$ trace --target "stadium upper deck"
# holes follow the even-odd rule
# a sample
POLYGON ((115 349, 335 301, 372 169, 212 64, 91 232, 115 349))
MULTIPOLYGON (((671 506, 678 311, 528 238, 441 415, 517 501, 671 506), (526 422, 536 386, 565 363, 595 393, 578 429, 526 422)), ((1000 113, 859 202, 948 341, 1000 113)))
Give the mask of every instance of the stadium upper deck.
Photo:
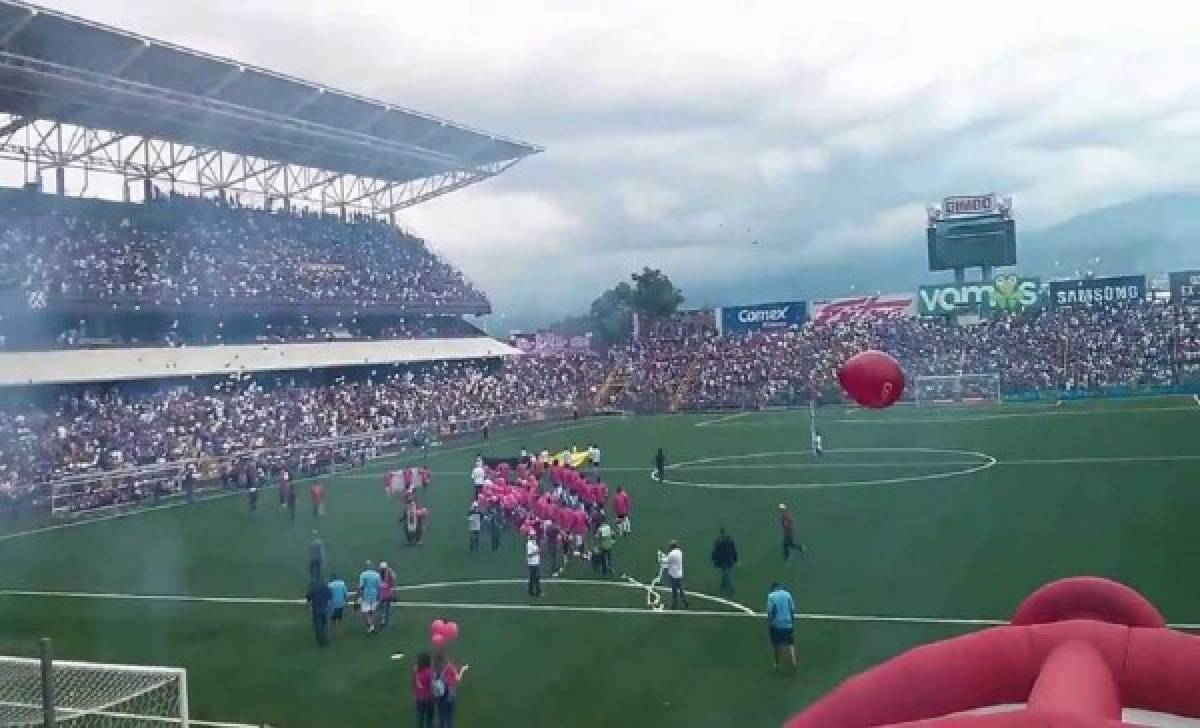
POLYGON ((36 163, 38 171, 55 170, 61 187, 64 169, 87 167, 142 181, 148 191, 153 180, 262 195, 266 200, 303 201, 334 208, 357 207, 382 215, 493 176, 542 148, 406 109, 12 0, 0 0, 0 113, 0 157, 36 163))

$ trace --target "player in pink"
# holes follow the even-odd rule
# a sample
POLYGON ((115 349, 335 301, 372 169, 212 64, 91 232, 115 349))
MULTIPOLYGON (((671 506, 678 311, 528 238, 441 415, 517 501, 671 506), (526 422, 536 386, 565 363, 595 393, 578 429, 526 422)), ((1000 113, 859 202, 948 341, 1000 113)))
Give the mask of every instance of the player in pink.
POLYGON ((324 515, 325 511, 325 497, 324 488, 321 483, 314 483, 310 489, 310 496, 312 507, 313 518, 318 518, 324 515))
POLYGON ((419 471, 420 482, 423 489, 427 489, 431 482, 431 472, 427 466, 422 466, 419 471))
POLYGON ((390 498, 394 494, 395 486, 395 471, 389 471, 384 474, 384 487, 386 496, 390 498))
POLYGON ((630 511, 630 500, 628 494, 622 487, 618 486, 615 493, 613 501, 614 512, 617 520, 617 532, 623 534, 627 534, 631 533, 630 511))
POLYGON ((402 468, 402 475, 405 492, 411 492, 413 488, 413 469, 409 467, 402 468))

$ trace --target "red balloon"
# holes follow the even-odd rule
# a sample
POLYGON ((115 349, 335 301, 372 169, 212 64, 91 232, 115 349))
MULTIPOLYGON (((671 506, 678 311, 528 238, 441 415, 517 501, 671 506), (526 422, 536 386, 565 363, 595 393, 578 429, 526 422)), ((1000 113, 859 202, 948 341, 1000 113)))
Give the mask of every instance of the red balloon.
POLYGON ((886 353, 876 350, 867 350, 856 355, 844 363, 838 371, 838 379, 846 393, 857 403, 868 408, 885 408, 895 403, 903 393, 905 382, 904 375, 897 361, 886 353))

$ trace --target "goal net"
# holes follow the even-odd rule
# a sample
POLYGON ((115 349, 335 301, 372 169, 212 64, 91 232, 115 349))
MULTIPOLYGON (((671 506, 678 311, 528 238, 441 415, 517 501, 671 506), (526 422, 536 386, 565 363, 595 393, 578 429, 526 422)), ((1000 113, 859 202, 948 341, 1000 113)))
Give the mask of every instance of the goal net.
MULTIPOLYGON (((55 725, 70 728, 112 727, 147 728, 189 725, 188 714, 186 671, 180 668, 150 667, 54 660, 51 664, 52 685, 49 696, 54 711, 55 725)), ((0 726, 35 728, 44 725, 42 663, 40 659, 0 656, 0 726)))
POLYGON ((1000 387, 999 376, 995 374, 959 374, 961 375, 917 376, 914 381, 913 394, 915 404, 920 405, 934 404, 1000 402, 1000 387))

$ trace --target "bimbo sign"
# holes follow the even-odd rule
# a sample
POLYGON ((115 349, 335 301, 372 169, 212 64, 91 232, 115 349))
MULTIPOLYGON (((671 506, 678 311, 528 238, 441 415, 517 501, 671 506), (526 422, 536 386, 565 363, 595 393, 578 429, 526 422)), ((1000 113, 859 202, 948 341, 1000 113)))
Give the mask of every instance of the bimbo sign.
POLYGON ((1040 279, 1033 277, 1019 277, 1015 275, 999 275, 993 281, 957 284, 928 285, 918 288, 918 315, 927 317, 950 315, 965 312, 985 313, 1020 310, 1042 305, 1042 297, 1040 279))
POLYGON ((720 308, 718 321, 721 333, 753 330, 796 327, 804 323, 807 311, 805 302, 795 301, 720 308))
POLYGON ((984 215, 997 213, 997 208, 995 194, 985 194, 987 195, 953 196, 944 198, 942 212, 946 217, 961 216, 984 215))

